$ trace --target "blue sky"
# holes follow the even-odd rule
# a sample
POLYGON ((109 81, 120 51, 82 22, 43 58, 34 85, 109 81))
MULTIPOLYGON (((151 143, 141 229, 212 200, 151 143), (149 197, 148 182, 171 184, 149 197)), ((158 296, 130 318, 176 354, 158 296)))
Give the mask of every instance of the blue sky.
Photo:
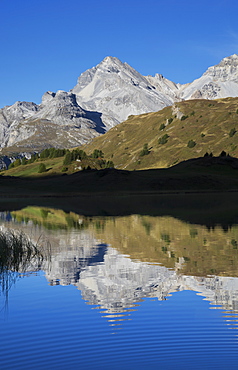
POLYGON ((238 52, 238 0, 162 0, 86 0, 0 0, 0 101, 0 107, 13 104, 16 100, 40 103, 42 95, 48 90, 55 91, 60 89, 68 91, 76 84, 78 76, 87 69, 97 65, 106 56, 115 56, 132 66, 144 75, 160 73, 174 82, 187 83, 201 76, 209 66, 219 63, 222 58, 238 52))

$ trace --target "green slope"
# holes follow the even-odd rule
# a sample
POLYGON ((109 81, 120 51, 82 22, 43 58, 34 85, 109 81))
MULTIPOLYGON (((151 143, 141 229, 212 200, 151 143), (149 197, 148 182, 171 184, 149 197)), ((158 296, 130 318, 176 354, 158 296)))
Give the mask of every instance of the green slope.
POLYGON ((16 167, 7 170, 1 171, 1 176, 10 176, 35 178, 48 177, 65 174, 65 173, 69 175, 79 171, 84 168, 90 167, 96 169, 101 169, 101 167, 99 159, 90 158, 90 157, 84 159, 80 161, 73 161, 68 165, 64 165, 65 156, 60 157, 56 158, 37 159, 35 162, 24 165, 20 165, 16 167), (39 167, 42 162, 46 168, 46 172, 39 173, 39 167))
MULTIPOLYGON (((171 167, 183 161, 194 158, 203 157, 206 152, 218 157, 223 150, 232 157, 238 157, 238 98, 227 98, 216 100, 193 100, 176 103, 171 107, 167 107, 160 111, 136 116, 131 116, 124 122, 113 128, 105 134, 94 139, 89 144, 80 147, 90 156, 96 148, 103 151, 106 161, 112 161, 117 169, 136 170, 171 167)), ((8 176, 35 177, 62 174, 64 157, 44 160, 47 171, 39 175, 38 171, 41 160, 25 166, 20 166, 1 173, 8 176)), ((67 167, 67 175, 88 167, 99 169, 102 168, 95 159, 89 157, 80 163, 75 161, 67 167)))
POLYGON ((100 149, 105 153, 105 157, 113 160, 116 168, 131 170, 154 168, 169 167, 181 161, 202 156, 207 152, 211 152, 217 157, 223 150, 234 157, 238 156, 238 129, 238 98, 227 98, 216 100, 193 100, 176 103, 173 107, 167 107, 160 111, 136 116, 131 116, 124 122, 118 125, 105 134, 93 140, 88 144, 82 147, 89 154, 96 148, 100 149), (141 156, 141 152, 146 143, 148 144, 149 154, 141 156), (167 135, 167 142, 163 144, 158 142, 165 135, 167 135), (189 140, 196 144, 192 148, 188 147, 189 140))

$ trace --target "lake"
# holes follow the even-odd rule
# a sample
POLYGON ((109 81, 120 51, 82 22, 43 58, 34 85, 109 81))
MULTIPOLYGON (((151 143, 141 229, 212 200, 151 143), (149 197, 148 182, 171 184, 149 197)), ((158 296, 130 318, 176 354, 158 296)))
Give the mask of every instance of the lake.
POLYGON ((201 369, 238 369, 238 224, 234 223, 228 226, 195 224, 170 216, 155 217, 137 214, 117 217, 89 217, 53 208, 28 206, 21 210, 0 213, 0 230, 2 234, 24 235, 40 250, 40 258, 35 254, 28 258, 26 264, 8 268, 0 278, 0 315, 1 333, 0 346, 1 350, 0 365, 1 370, 10 369, 201 369))

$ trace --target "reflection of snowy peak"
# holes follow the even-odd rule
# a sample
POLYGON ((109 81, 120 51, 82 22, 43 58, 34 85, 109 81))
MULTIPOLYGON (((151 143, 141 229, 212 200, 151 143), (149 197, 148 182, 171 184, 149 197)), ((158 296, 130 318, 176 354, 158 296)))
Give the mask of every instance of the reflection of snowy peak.
MULTIPOLYGON (((185 290, 192 290, 203 296, 213 304, 221 306, 225 309, 238 311, 238 278, 213 276, 209 277, 188 276, 177 273, 175 269, 181 270, 183 264, 186 263, 184 258, 180 256, 173 269, 157 264, 151 264, 133 260, 127 255, 122 254, 102 241, 111 239, 105 224, 104 227, 105 234, 101 234, 100 238, 95 229, 90 227, 90 224, 85 223, 85 228, 78 230, 71 229, 67 230, 60 229, 56 232, 52 229, 43 231, 41 227, 30 221, 20 224, 9 221, 9 214, 0 214, 3 223, 0 227, 1 231, 6 232, 10 228, 23 231, 28 234, 33 243, 42 246, 45 257, 41 269, 45 271, 45 275, 50 285, 67 285, 72 284, 82 292, 82 296, 89 304, 96 305, 111 313, 123 312, 132 307, 146 297, 153 297, 163 301, 173 292, 185 290)), ((38 270, 40 266, 34 258, 29 266, 29 271, 38 270)), ((78 223, 83 226, 83 220, 79 216, 78 223)), ((161 218, 159 218, 157 225, 162 223, 161 218)), ((176 227, 172 222, 170 227, 176 227)), ((121 231, 119 235, 126 235, 121 231)), ((118 226, 123 227, 120 222, 118 226)), ((134 216, 131 221, 135 221, 134 216)), ((217 238, 220 235, 218 231, 217 238)))
POLYGON ((120 312, 132 306, 145 297, 156 297, 161 300, 164 300, 171 290, 179 290, 176 273, 162 266, 154 266, 143 263, 138 263, 134 262, 129 258, 119 254, 114 250, 110 248, 104 258, 104 263, 99 265, 91 266, 83 271, 77 286, 81 291, 84 299, 95 305, 99 305, 110 312, 120 312))
POLYGON ((238 278, 213 276, 209 277, 203 277, 183 276, 184 283, 188 286, 188 289, 198 292, 198 295, 204 296, 206 300, 210 301, 214 305, 219 305, 223 307, 223 309, 238 311, 238 278))
POLYGON ((174 271, 163 266, 133 261, 126 256, 120 254, 112 248, 101 246, 84 250, 83 254, 87 253, 87 258, 81 258, 75 254, 64 256, 64 253, 52 258, 53 262, 51 266, 50 271, 46 271, 47 279, 55 284, 65 284, 66 280, 76 286, 82 293, 82 297, 92 305, 98 305, 109 312, 122 312, 131 307, 145 297, 152 297, 163 300, 173 292, 185 290, 190 290, 198 292, 213 304, 220 305, 225 309, 238 310, 238 278, 220 277, 215 276, 203 278, 192 276, 186 276, 178 274, 174 271))
POLYGON ((50 271, 48 268, 48 263, 45 268, 46 273, 46 277, 50 282, 51 285, 58 285, 60 280, 60 285, 77 284, 81 277, 82 271, 87 267, 91 265, 100 264, 103 260, 105 252, 107 248, 106 245, 98 245, 94 246, 88 245, 90 246, 79 246, 76 251, 78 252, 65 250, 60 253, 55 254, 51 256, 50 267, 50 271))

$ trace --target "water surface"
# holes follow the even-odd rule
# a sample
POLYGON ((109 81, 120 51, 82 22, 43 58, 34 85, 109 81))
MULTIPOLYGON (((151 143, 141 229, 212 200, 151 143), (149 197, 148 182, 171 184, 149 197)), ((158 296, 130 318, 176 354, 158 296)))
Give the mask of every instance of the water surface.
POLYGON ((172 217, 155 217, 135 215, 124 217, 88 217, 47 208, 28 207, 20 211, 1 213, 1 232, 21 230, 40 249, 44 258, 40 261, 34 256, 24 269, 20 267, 18 272, 8 269, 8 275, 12 284, 7 291, 3 289, 0 296, 1 310, 0 314, 1 332, 1 369, 148 369, 237 369, 238 351, 237 323, 238 305, 238 224, 225 229, 221 226, 210 228, 197 224, 190 224, 172 217))

